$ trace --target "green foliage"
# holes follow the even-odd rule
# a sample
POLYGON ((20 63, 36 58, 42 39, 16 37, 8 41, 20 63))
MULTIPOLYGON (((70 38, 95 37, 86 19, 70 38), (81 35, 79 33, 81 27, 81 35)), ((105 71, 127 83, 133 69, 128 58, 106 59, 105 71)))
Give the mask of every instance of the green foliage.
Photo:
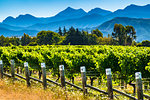
POLYGON ((150 47, 150 41, 146 40, 142 41, 142 46, 150 47))
POLYGON ((150 41, 146 40, 142 41, 141 43, 137 43, 137 47, 145 46, 146 47, 150 47, 150 41))
POLYGON ((16 45, 16 46, 20 45, 20 41, 19 38, 15 37, 9 37, 11 38, 7 37, 4 37, 2 34, 0 37, 0 46, 10 46, 12 43, 12 45, 16 45))
POLYGON ((63 36, 67 35, 67 32, 65 27, 64 26, 63 32, 63 36))
POLYGON ((59 29, 58 34, 61 36, 63 36, 63 33, 60 26, 59 29))
POLYGON ((94 34, 98 37, 103 37, 102 31, 101 33, 97 28, 96 30, 92 30, 91 34, 94 34))
POLYGON ((55 45, 57 46, 51 45, 47 45, 43 46, 18 46, 0 47, 0 57, 3 61, 5 66, 9 66, 11 61, 9 60, 14 59, 17 64, 21 64, 23 68, 23 64, 26 60, 29 64, 31 68, 36 70, 40 70, 40 63, 45 62, 47 66, 48 69, 52 70, 54 75, 58 75, 59 71, 58 69, 61 64, 65 65, 66 76, 70 78, 75 76, 80 73, 80 67, 82 66, 86 66, 86 70, 89 71, 95 71, 99 73, 100 73, 101 78, 105 77, 105 70, 106 68, 110 68, 112 69, 112 73, 118 73, 118 77, 123 79, 127 82, 128 82, 135 79, 135 72, 142 72, 142 76, 146 78, 146 77, 150 77, 150 48, 148 47, 139 47, 119 46, 97 46, 99 45, 83 46, 84 45, 73 46, 69 45, 65 46, 55 45))
POLYGON ((79 45, 83 45, 87 44, 88 38, 87 40, 88 37, 86 33, 84 31, 82 32, 77 29, 74 29, 72 26, 67 33, 67 35, 64 41, 64 44, 79 45))
POLYGON ((34 46, 38 45, 37 42, 31 42, 27 45, 30 46, 34 46))
POLYGON ((25 46, 29 44, 31 41, 31 37, 27 34, 24 33, 24 34, 21 39, 21 45, 25 46))
POLYGON ((99 43, 97 44, 106 45, 113 45, 113 38, 112 37, 108 37, 107 39, 107 37, 103 37, 102 39, 102 37, 98 37, 97 41, 99 43))
MULTIPOLYGON (((103 37, 103 33, 102 33, 97 29, 91 31, 91 33, 89 33, 86 31, 81 31, 77 28, 76 30, 74 27, 72 27, 68 30, 64 27, 63 31, 59 26, 58 33, 51 31, 39 31, 41 32, 37 33, 37 36, 33 37, 29 36, 29 35, 24 33, 24 34, 21 38, 21 39, 18 37, 8 37, 0 36, 0 46, 5 46, 16 45, 16 46, 20 45, 25 46, 30 45, 28 46, 43 45, 64 45, 62 44, 66 45, 70 44, 71 45, 96 45, 100 44, 101 45, 136 45, 135 41, 134 41, 136 38, 136 34, 135 30, 132 26, 128 26, 124 27, 123 25, 119 24, 115 24, 114 29, 114 33, 112 33, 112 36, 108 35, 108 37, 103 37)), ((144 41, 144 45, 149 46, 146 41, 145 43, 144 41)))
POLYGON ((42 31, 38 33, 37 36, 37 43, 40 45, 44 45, 51 44, 49 45, 53 44, 57 44, 60 40, 61 39, 59 34, 55 32, 51 31, 42 31))
POLYGON ((88 37, 88 41, 89 45, 94 45, 98 44, 97 39, 98 38, 96 34, 89 34, 88 37))
POLYGON ((145 68, 147 70, 150 72, 150 61, 145 68))
POLYGON ((129 26, 129 25, 124 27, 122 24, 115 24, 114 27, 114 33, 113 31, 112 36, 119 44, 120 45, 131 45, 134 39, 135 41, 136 38, 136 34, 135 30, 133 26, 129 26))

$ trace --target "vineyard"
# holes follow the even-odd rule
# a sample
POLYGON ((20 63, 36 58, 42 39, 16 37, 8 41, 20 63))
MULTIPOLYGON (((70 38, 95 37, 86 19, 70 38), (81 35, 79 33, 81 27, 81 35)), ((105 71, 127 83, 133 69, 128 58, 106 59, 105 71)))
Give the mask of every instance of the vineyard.
MULTIPOLYGON (((135 82, 135 74, 136 72, 140 72, 142 73, 142 77, 144 77, 145 81, 149 82, 148 81, 150 77, 150 48, 146 47, 141 47, 119 46, 100 46, 96 45, 86 46, 79 45, 77 46, 63 45, 58 45, 54 46, 52 45, 49 45, 45 46, 18 46, 0 47, 0 60, 2 60, 4 65, 3 66, 4 72, 6 73, 12 70, 10 66, 11 66, 11 60, 13 59, 15 63, 15 67, 17 74, 20 71, 24 72, 26 70, 24 66, 24 62, 28 62, 30 74, 34 74, 34 71, 38 72, 38 77, 40 80, 42 74, 41 67, 41 63, 45 62, 46 68, 46 72, 52 77, 57 77, 57 79, 52 82, 57 84, 57 82, 60 79, 61 75, 59 71, 59 65, 64 65, 65 69, 65 74, 66 80, 71 81, 71 85, 76 84, 80 85, 77 81, 77 79, 81 76, 80 67, 85 65, 86 69, 86 75, 88 80, 90 80, 90 85, 86 85, 89 87, 98 91, 101 91, 96 88, 95 88, 91 86, 95 86, 95 83, 99 84, 99 85, 105 83, 106 79, 106 74, 105 70, 108 68, 111 68, 113 83, 117 83, 122 85, 123 88, 127 86, 127 84, 131 85, 134 89, 135 88, 133 85, 135 82), (97 80, 97 82, 94 82, 94 80, 97 80)), ((143 85, 145 85, 150 88, 150 82, 143 85)), ((81 88, 75 85, 74 85, 75 87, 80 89, 81 88)), ((149 93, 149 89, 147 93, 148 95, 149 93)), ((135 92, 133 88, 133 92, 135 92)))

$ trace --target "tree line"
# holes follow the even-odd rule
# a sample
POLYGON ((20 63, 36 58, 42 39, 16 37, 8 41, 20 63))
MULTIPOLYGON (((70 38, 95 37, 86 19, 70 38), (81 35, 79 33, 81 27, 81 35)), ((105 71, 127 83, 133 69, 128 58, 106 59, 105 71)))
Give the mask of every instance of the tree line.
MULTIPOLYGON (((4 37, 2 34, 0 37, 0 46, 5 46, 14 45, 18 46, 19 45, 25 46, 27 45, 31 46, 40 45, 77 45, 136 45, 135 38, 136 40, 136 32, 133 26, 124 26, 120 24, 115 24, 114 27, 114 29, 111 35, 109 34, 108 33, 108 37, 103 37, 103 33, 99 31, 101 30, 95 29, 90 32, 82 30, 81 32, 78 28, 71 27, 69 30, 66 30, 65 26, 62 30, 60 26, 58 32, 48 31, 41 31, 34 37, 29 36, 29 35, 24 33, 24 34, 21 38, 15 37, 4 37)), ((147 45, 141 43, 137 45, 140 46, 149 46, 149 42, 147 45)))

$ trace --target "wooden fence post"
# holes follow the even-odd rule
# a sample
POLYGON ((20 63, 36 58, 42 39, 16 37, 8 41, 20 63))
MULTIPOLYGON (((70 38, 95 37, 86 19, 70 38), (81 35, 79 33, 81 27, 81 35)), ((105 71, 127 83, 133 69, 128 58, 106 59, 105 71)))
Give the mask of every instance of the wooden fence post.
POLYGON ((24 65, 25 69, 25 73, 27 86, 28 88, 30 85, 30 80, 28 67, 28 62, 25 62, 24 65))
POLYGON ((3 63, 1 59, 0 61, 0 77, 2 80, 3 76, 3 63))
POLYGON ((65 80, 64 69, 64 65, 60 65, 59 67, 60 73, 61 83, 62 87, 65 87, 65 80))
POLYGON ((80 68, 82 80, 83 91, 84 95, 87 93, 86 80, 86 70, 85 66, 81 66, 80 68))
POLYGON ((112 83, 111 72, 111 68, 107 68, 106 70, 107 80, 108 94, 109 100, 113 100, 113 92, 112 83))
POLYGON ((45 63, 41 63, 42 74, 43 80, 43 86, 45 90, 47 87, 46 74, 46 68, 45 63))
POLYGON ((143 100, 143 95, 142 82, 142 77, 141 72, 136 72, 135 74, 136 82, 136 86, 137 90, 138 100, 143 100))
POLYGON ((14 60, 10 60, 11 64, 11 76, 14 81, 15 75, 14 65, 15 66, 14 60))

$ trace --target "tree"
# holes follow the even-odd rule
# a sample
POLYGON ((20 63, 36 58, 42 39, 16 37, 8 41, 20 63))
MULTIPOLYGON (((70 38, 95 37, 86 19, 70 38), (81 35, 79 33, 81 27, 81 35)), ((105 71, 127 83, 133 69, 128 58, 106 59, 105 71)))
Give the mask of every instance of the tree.
POLYGON ((61 39, 59 34, 55 32, 51 31, 40 31, 37 35, 37 43, 40 45, 45 45, 50 44, 48 45, 54 44, 58 44, 58 43, 60 40, 61 39))
POLYGON ((129 25, 125 27, 126 29, 126 39, 125 43, 126 41, 125 46, 126 44, 131 45, 132 43, 136 38, 136 32, 133 26, 129 26, 129 25))
POLYGON ((63 32, 63 36, 67 34, 67 32, 65 26, 64 27, 63 32))
POLYGON ((142 46, 150 47, 150 41, 146 40, 142 41, 142 46))
POLYGON ((59 28, 59 32, 57 33, 61 36, 63 36, 63 34, 60 26, 59 28))
POLYGON ((27 34, 23 33, 25 34, 21 37, 21 45, 25 46, 29 44, 31 41, 31 37, 27 34))
POLYGON ((103 33, 101 32, 97 29, 96 30, 92 30, 92 32, 91 33, 96 35, 98 37, 103 37, 103 33))
POLYGON ((113 39, 117 41, 119 44, 120 45, 131 45, 132 43, 136 38, 136 33, 134 28, 132 27, 134 26, 129 26, 129 25, 124 27, 122 24, 115 24, 114 27, 114 32, 112 34, 113 39))
POLYGON ((124 45, 126 36, 126 28, 121 24, 115 24, 114 27, 114 32, 112 33, 112 37, 116 40, 118 41, 119 45, 124 45))
POLYGON ((10 46, 12 43, 12 45, 16 45, 16 46, 20 45, 20 39, 16 37, 4 37, 2 34, 0 37, 0 46, 10 46))
POLYGON ((87 45, 88 45, 88 32, 86 31, 82 31, 81 34, 82 34, 83 42, 82 44, 87 45))
POLYGON ((67 33, 66 39, 64 40, 64 44, 69 44, 70 42, 71 45, 75 45, 76 43, 76 31, 72 26, 67 33))
POLYGON ((97 40, 98 38, 96 34, 89 34, 88 37, 89 37, 88 40, 88 44, 90 45, 94 45, 98 44, 97 40))
POLYGON ((5 46, 6 40, 4 36, 2 34, 0 37, 0 46, 5 46))
POLYGON ((80 29, 76 28, 78 29, 74 29, 72 26, 67 33, 66 37, 63 43, 65 44, 78 45, 84 45, 88 44, 88 36, 87 32, 83 31, 82 32, 78 30, 80 29))
POLYGON ((10 37, 9 39, 9 43, 10 43, 17 46, 21 44, 21 40, 20 42, 19 38, 15 37, 10 37))
POLYGON ((108 37, 107 39, 107 37, 103 37, 102 39, 102 37, 98 37, 97 42, 98 40, 98 44, 105 45, 112 45, 113 43, 113 38, 112 37, 108 37))

